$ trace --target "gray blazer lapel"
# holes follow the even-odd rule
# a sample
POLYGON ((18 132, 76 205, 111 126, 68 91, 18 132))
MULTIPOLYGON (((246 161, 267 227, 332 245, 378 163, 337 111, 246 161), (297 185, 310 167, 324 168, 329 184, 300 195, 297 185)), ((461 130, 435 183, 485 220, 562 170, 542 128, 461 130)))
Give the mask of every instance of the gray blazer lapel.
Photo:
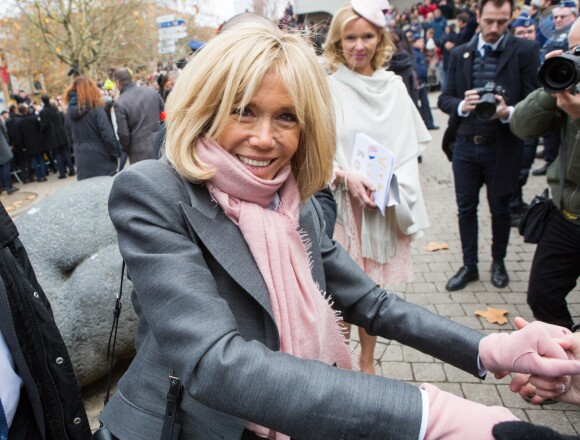
POLYGON ((269 296, 266 285, 254 259, 240 231, 227 217, 215 202, 211 200, 208 192, 205 189, 201 191, 190 191, 192 206, 182 203, 181 207, 188 222, 194 232, 217 261, 221 264, 225 271, 267 311, 274 320, 269 296))

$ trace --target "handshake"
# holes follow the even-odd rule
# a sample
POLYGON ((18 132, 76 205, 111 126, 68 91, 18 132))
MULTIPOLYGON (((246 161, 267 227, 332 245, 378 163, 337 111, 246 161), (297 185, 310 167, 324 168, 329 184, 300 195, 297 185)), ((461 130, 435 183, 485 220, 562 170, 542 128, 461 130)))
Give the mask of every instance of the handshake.
MULTIPOLYGON (((510 385, 510 390, 530 399, 531 404, 540 404, 546 399, 556 399, 566 403, 580 404, 580 333, 573 334, 565 328, 540 322, 528 323, 521 318, 516 318, 515 323, 519 330, 511 333, 497 333, 486 336, 479 342, 479 357, 481 365, 499 380, 511 372, 516 373, 510 385)), ((464 438, 490 440, 545 438, 545 428, 522 423, 508 410, 502 407, 489 407, 460 398, 450 393, 445 392, 430 384, 423 384, 422 389, 428 394, 429 406, 428 423, 425 440, 440 439, 458 440, 464 438)), ((548 429, 552 433, 558 438, 556 433, 548 429)))
POLYGON ((546 399, 556 399, 570 403, 580 404, 580 334, 575 335, 565 328, 540 322, 534 322, 529 324, 521 318, 516 318, 515 323, 519 330, 510 334, 492 334, 483 338, 480 343, 480 359, 486 369, 495 374, 496 378, 502 378, 510 372, 518 372, 510 384, 511 390, 531 399, 531 403, 540 404, 546 399))

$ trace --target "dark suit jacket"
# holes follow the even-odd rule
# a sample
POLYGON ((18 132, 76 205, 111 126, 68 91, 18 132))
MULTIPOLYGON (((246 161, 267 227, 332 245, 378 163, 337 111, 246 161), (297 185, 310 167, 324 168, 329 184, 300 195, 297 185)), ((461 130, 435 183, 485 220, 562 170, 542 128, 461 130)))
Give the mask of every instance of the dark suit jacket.
MULTIPOLYGON (((118 390, 101 414, 101 419, 114 435, 125 440, 159 438, 169 385, 168 376, 173 373, 182 379, 186 388, 177 415, 181 437, 189 440, 240 439, 245 423, 249 420, 287 434, 296 439, 417 439, 421 422, 421 398, 419 390, 411 385, 377 376, 342 370, 320 362, 301 359, 279 352, 279 337, 265 282, 239 229, 212 199, 205 186, 186 184, 164 160, 139 162, 118 174, 112 188, 109 201, 110 216, 118 232, 120 249, 134 286, 133 304, 139 318, 136 340, 137 355, 119 383, 118 390)), ((327 237, 320 205, 312 198, 303 203, 300 214, 300 225, 311 241, 312 275, 322 290, 328 293, 346 321, 363 327, 370 333, 399 341, 477 375, 478 344, 483 334, 455 323, 381 289, 354 263, 343 249, 327 237)))
MULTIPOLYGON (((503 87, 507 93, 506 101, 508 105, 514 106, 531 92, 538 87, 537 75, 539 46, 537 42, 520 39, 506 33, 501 44, 501 53, 495 82, 503 87)), ((477 48, 478 34, 469 43, 458 46, 452 50, 447 79, 445 87, 438 99, 438 105, 441 110, 450 115, 457 115, 457 109, 459 104, 464 98, 465 91, 472 89, 472 75, 473 55, 477 48)), ((492 184, 498 195, 510 193, 516 188, 520 166, 523 142, 510 132, 509 124, 504 124, 498 120, 497 125, 498 151, 495 180, 492 184)))

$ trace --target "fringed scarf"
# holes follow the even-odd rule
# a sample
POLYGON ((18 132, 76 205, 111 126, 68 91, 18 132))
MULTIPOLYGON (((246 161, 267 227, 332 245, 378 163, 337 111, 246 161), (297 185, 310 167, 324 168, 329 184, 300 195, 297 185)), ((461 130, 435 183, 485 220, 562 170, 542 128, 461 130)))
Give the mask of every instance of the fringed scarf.
MULTIPOLYGON (((351 354, 338 324, 336 314, 312 277, 310 269, 312 262, 308 252, 311 244, 307 234, 299 230, 299 214, 300 194, 289 164, 280 171, 273 180, 263 180, 253 175, 242 163, 216 143, 205 139, 200 139, 196 146, 197 155, 206 164, 214 167, 218 172, 206 183, 210 193, 230 220, 238 226, 255 260, 267 287, 275 320, 280 336, 280 350, 299 358, 316 360, 345 369, 352 369, 351 354), (269 209, 277 193, 279 197, 278 209, 269 209)), ((286 440, 290 437, 248 422, 247 428, 256 432, 260 437, 278 440, 286 440)))

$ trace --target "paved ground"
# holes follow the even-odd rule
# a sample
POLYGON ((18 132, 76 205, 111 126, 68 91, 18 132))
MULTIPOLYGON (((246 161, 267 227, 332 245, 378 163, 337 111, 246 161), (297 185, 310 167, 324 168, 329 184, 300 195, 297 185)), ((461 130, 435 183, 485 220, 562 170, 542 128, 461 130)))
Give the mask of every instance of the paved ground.
MULTIPOLYGON (((434 311, 470 327, 486 331, 512 331, 514 315, 533 319, 525 298, 530 265, 536 246, 525 243, 513 228, 507 258, 507 266, 511 280, 509 287, 504 289, 496 289, 489 282, 488 271, 490 263, 490 216, 485 202, 480 209, 480 222, 479 265, 481 280, 470 284, 463 291, 450 293, 445 290, 446 281, 459 267, 462 262, 456 214, 451 166, 439 148, 447 117, 434 109, 434 117, 441 130, 430 132, 435 136, 431 146, 424 154, 421 167, 423 191, 432 225, 423 238, 415 242, 413 251, 415 275, 413 282, 402 286, 390 286, 409 301, 421 304, 434 311), (485 310, 488 305, 509 310, 510 323, 503 326, 487 323, 484 319, 473 316, 475 310, 485 310), (429 252, 423 248, 430 242, 447 243, 451 249, 445 251, 429 252)), ((417 384, 427 381, 456 394, 489 405, 504 405, 522 419, 549 426, 567 434, 580 434, 580 407, 560 403, 543 407, 530 405, 508 390, 508 379, 498 381, 493 378, 481 381, 457 369, 444 364, 430 357, 392 341, 380 339, 375 354, 379 374, 417 384)), ((96 417, 102 402, 105 380, 83 390, 93 428, 99 426, 96 417)), ((39 196, 30 202, 32 206, 39 200, 48 197, 56 190, 74 179, 56 180, 56 176, 51 175, 47 183, 25 185, 22 191, 34 193, 39 196)), ((546 187, 545 178, 531 176, 524 192, 528 201, 546 187)), ((580 322, 580 289, 576 288, 568 297, 573 316, 580 322)), ((4 204, 13 204, 16 199, 16 195, 0 197, 4 204)), ((15 207, 14 215, 24 212, 28 206, 15 207)), ((482 189, 481 200, 485 201, 485 189, 482 189)), ((534 168, 543 163, 537 160, 534 168)), ((431 94, 432 103, 437 95, 431 94)), ((356 340, 352 342, 356 350, 356 340)))

